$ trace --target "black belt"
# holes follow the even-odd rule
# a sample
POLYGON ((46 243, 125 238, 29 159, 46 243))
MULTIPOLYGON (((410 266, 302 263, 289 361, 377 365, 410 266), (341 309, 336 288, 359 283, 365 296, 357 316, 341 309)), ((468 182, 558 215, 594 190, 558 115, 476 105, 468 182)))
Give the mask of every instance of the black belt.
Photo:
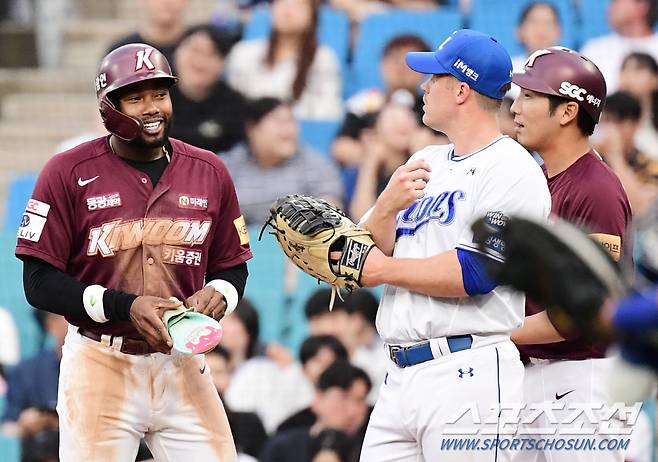
MULTIPOLYGON (((126 337, 122 337, 122 342, 119 350, 121 353, 133 355, 143 355, 155 353, 158 351, 154 349, 143 339, 141 339, 126 337)), ((78 328, 77 332, 81 335, 85 337, 98 342, 102 342, 102 334, 81 328, 78 328)), ((116 336, 110 336, 109 346, 112 346, 115 339, 120 338, 116 336)))

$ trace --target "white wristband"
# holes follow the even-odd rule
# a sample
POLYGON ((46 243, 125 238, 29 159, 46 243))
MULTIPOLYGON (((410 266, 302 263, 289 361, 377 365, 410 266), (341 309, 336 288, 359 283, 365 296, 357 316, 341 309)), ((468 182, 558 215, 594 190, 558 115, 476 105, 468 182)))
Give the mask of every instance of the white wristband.
POLYGON ((91 285, 86 288, 83 293, 83 304, 87 313, 92 320, 99 323, 104 323, 110 320, 104 314, 103 295, 106 289, 106 288, 100 285, 91 285))
POLYGON ((225 280, 219 279, 209 281, 206 285, 206 287, 210 286, 223 295, 226 301, 227 306, 225 316, 231 314, 235 309, 238 303, 239 296, 236 288, 229 282, 225 280))

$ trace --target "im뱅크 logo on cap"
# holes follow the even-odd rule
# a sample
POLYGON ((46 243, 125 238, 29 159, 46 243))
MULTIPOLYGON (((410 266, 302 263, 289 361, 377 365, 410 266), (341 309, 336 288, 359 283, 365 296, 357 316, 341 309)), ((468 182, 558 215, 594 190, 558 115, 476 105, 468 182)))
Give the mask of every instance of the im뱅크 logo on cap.
POLYGON ((460 58, 457 58, 452 67, 466 76, 475 82, 477 82, 479 75, 474 69, 460 58))

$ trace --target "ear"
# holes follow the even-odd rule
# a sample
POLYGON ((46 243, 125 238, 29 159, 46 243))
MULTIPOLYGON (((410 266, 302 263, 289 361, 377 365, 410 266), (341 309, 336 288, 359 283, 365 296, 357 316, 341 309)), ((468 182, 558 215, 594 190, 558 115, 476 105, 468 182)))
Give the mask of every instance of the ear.
POLYGON ((572 101, 570 101, 563 105, 563 107, 558 111, 561 111, 560 118, 560 124, 564 126, 568 124, 572 121, 577 119, 580 108, 578 104, 572 101))
POLYGON ((472 93, 474 97, 473 91, 469 85, 465 83, 458 81, 454 88, 455 88, 455 102, 459 105, 464 104, 468 98, 472 93))

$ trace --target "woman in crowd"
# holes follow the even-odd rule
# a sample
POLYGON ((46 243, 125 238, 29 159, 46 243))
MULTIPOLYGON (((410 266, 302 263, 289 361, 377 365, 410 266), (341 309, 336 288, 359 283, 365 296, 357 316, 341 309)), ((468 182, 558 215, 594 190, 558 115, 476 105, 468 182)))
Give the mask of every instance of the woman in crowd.
POLYGON ((251 98, 269 96, 292 101, 295 117, 302 119, 339 119, 342 115, 340 66, 334 53, 330 48, 318 44, 317 31, 319 8, 319 0, 273 0, 272 5, 272 28, 269 38, 239 42, 234 48, 227 59, 227 72, 229 83, 236 89, 251 98))

